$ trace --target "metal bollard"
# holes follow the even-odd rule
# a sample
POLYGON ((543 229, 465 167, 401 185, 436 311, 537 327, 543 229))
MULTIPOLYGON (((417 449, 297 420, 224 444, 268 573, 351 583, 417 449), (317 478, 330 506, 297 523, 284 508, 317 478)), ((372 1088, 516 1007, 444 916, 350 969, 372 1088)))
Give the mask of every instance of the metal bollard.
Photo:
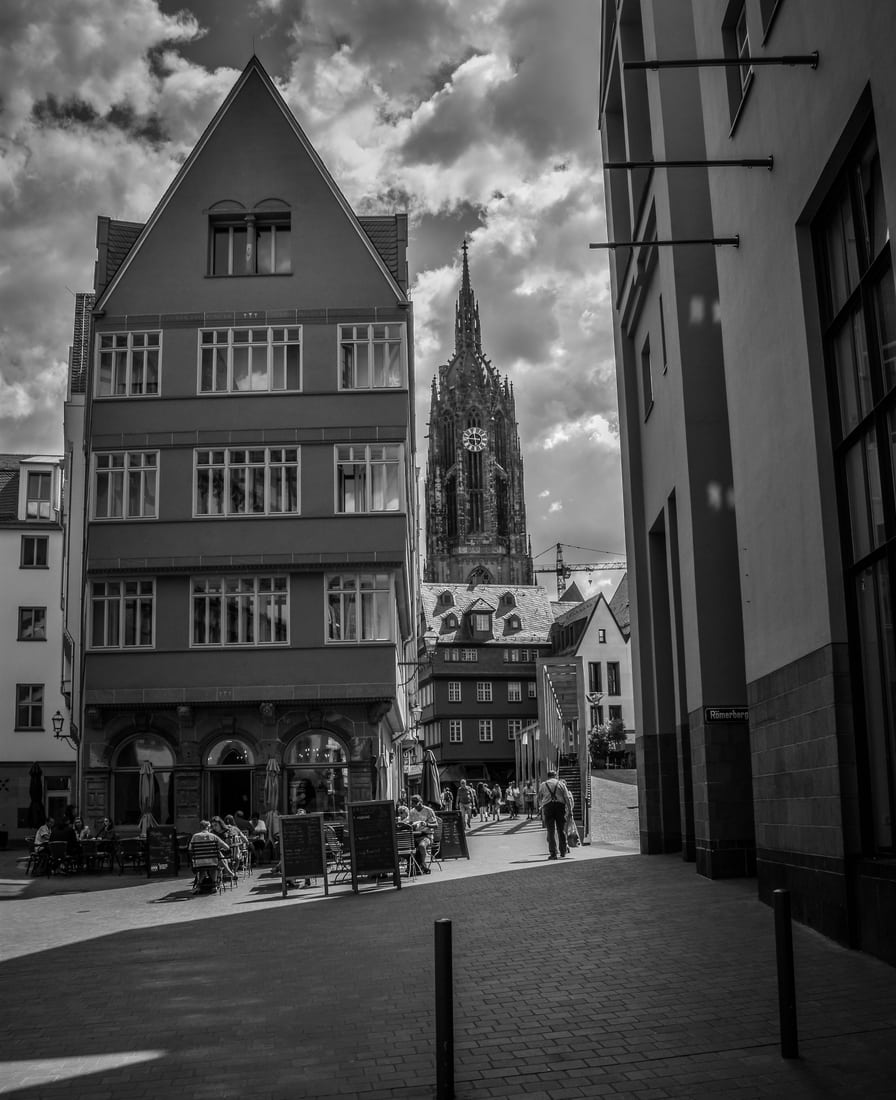
POLYGON ((791 916, 790 891, 776 888, 773 892, 778 990, 781 1056, 788 1059, 799 1057, 798 1044, 796 1002, 791 916))
POLYGON ((436 1100, 454 1100, 454 1037, 453 1012, 452 922, 446 919, 435 920, 435 1009, 436 1073, 436 1100))

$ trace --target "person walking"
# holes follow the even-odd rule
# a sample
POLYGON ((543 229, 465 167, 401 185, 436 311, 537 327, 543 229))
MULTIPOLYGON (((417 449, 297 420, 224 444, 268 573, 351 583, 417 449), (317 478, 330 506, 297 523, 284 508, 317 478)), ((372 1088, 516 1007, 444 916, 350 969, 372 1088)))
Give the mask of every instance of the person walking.
POLYGON ((479 821, 484 822, 488 819, 490 802, 490 789, 481 781, 476 788, 476 800, 478 805, 479 821))
POLYGON ((490 813, 491 819, 496 821, 500 819, 500 806, 502 799, 502 791, 499 784, 495 783, 490 792, 490 813))
POLYGON ((472 821, 474 798, 472 790, 467 786, 465 778, 460 781, 457 796, 457 807, 461 814, 465 828, 469 828, 472 821))
POLYGON ((545 782, 540 785, 538 793, 539 808, 543 816, 547 830, 549 851, 548 860, 556 860, 558 856, 558 833, 559 835, 559 854, 562 859, 568 855, 568 848, 566 832, 566 822, 567 814, 571 816, 574 808, 574 799, 565 782, 557 777, 557 769, 549 768, 545 782))
POLYGON ((535 815, 535 811, 536 789, 533 781, 530 777, 525 783, 522 790, 522 794, 527 816, 527 820, 533 820, 535 815))

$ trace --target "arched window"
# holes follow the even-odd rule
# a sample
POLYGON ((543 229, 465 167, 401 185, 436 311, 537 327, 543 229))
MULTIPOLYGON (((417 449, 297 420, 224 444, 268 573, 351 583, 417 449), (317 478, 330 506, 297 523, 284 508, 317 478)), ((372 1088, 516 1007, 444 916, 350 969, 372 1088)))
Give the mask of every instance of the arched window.
POLYGON ((141 733, 125 741, 119 748, 113 760, 113 794, 112 817, 117 824, 138 825, 144 812, 140 799, 140 770, 147 762, 152 768, 152 800, 148 809, 159 824, 174 824, 174 796, 173 769, 175 762, 174 754, 169 744, 159 735, 150 733, 141 733))
POLYGON ((253 811, 261 812, 263 807, 253 804, 253 773, 256 760, 254 750, 243 738, 229 736, 222 738, 210 746, 204 757, 205 774, 203 778, 205 812, 210 816, 215 814, 223 816, 240 812, 247 820, 253 811))
POLYGON ((205 765, 209 767, 250 767, 255 765, 255 758, 253 750, 244 740, 236 738, 227 738, 216 743, 206 754, 205 765))
POLYGON ((324 730, 297 736, 288 747, 284 756, 288 797, 288 812, 322 812, 330 816, 340 816, 345 813, 348 794, 348 759, 344 744, 324 730))

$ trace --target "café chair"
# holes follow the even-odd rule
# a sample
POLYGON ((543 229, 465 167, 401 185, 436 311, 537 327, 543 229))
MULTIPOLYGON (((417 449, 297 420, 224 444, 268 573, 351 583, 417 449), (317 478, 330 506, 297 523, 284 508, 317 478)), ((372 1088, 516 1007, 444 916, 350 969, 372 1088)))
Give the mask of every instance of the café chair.
POLYGON ((68 845, 66 841, 50 841, 47 845, 47 867, 46 872, 48 876, 52 874, 68 874, 77 870, 77 860, 68 852, 68 845))
POLYGON ((399 866, 407 877, 413 879, 420 873, 416 860, 416 846, 412 830, 407 826, 398 824, 396 828, 396 835, 399 866))
POLYGON ((130 837, 118 841, 117 850, 117 856, 120 870, 118 874, 123 874, 125 867, 129 865, 136 871, 144 870, 146 861, 145 850, 145 841, 138 837, 130 837))
POLYGON ((223 892, 223 861, 219 847, 214 841, 196 840, 189 849, 191 868, 194 873, 194 879, 192 885, 192 891, 198 892, 209 887, 219 894, 223 892))

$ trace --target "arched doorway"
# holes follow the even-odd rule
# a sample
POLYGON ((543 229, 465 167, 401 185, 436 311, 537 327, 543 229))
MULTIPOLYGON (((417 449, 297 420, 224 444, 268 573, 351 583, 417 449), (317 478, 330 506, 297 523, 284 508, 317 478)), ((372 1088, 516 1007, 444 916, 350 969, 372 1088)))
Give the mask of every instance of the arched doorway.
POLYGON ((329 817, 345 816, 348 796, 348 756, 341 742, 324 730, 300 735, 289 745, 284 758, 286 774, 287 805, 289 814, 304 810, 308 813, 323 812, 329 817))
POLYGON ((225 816, 240 811, 248 819, 253 811, 261 809, 252 805, 252 783, 255 764, 254 752, 247 742, 240 738, 228 737, 214 743, 204 757, 204 804, 207 814, 225 816))
POLYGON ((174 824, 174 792, 173 769, 175 762, 173 750, 160 735, 149 733, 141 733, 125 741, 118 749, 113 760, 112 816, 117 825, 137 825, 142 817, 139 796, 140 768, 146 762, 152 765, 154 794, 151 813, 159 824, 174 824))

